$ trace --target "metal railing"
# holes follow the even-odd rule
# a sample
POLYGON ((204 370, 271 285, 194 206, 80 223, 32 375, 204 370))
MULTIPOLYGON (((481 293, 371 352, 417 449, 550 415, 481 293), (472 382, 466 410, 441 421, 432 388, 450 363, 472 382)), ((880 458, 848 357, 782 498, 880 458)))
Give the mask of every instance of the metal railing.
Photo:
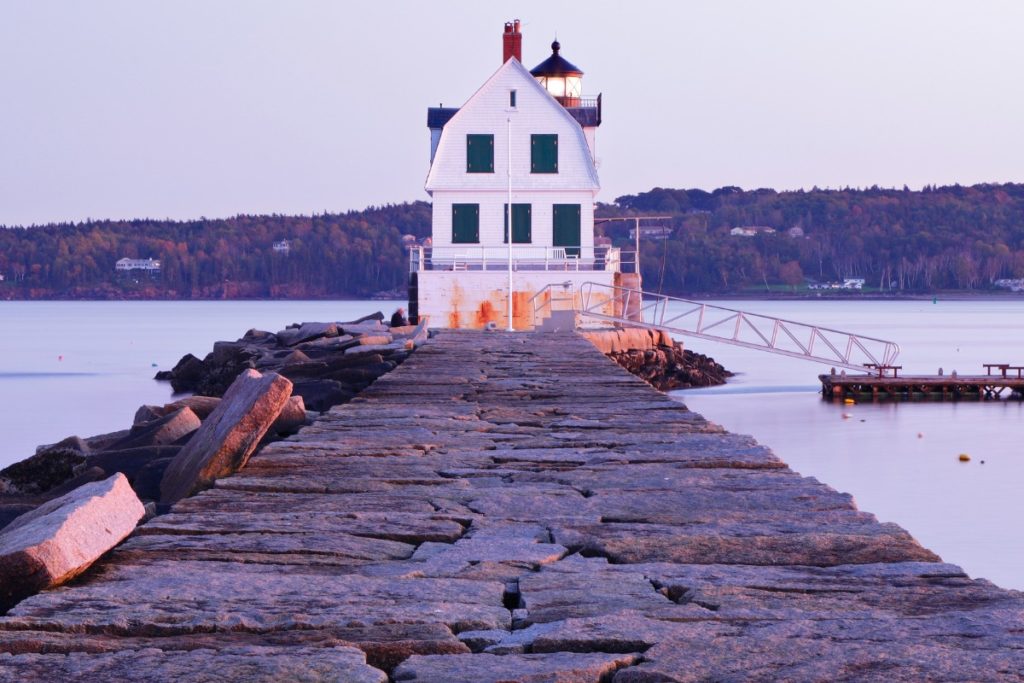
POLYGON ((581 316, 633 326, 639 326, 778 354, 858 371, 866 371, 869 366, 892 366, 900 351, 899 345, 894 342, 819 326, 699 302, 600 283, 587 282, 580 285, 577 311, 581 316), (616 315, 607 314, 608 304, 613 301, 616 315))
POLYGON ((535 325, 544 318, 549 317, 556 310, 576 310, 575 286, 571 280, 566 282, 546 285, 530 298, 526 303, 533 306, 533 321, 535 325), (556 304, 560 305, 558 309, 554 308, 556 304), (545 307, 548 312, 545 314, 545 307))
MULTIPOLYGON (((629 269, 635 257, 634 252, 622 252, 616 247, 555 247, 521 245, 512 247, 512 271, 600 271, 623 272, 623 266, 629 269)), ((410 273, 434 270, 443 271, 508 271, 508 246, 455 245, 442 247, 410 247, 410 273)))

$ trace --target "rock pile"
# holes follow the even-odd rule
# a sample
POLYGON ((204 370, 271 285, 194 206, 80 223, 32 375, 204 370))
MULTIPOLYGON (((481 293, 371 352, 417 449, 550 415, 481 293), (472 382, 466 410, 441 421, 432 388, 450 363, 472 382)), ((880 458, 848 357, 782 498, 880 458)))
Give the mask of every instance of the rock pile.
POLYGON ((216 479, 240 470, 260 445, 293 434, 313 417, 305 408, 322 411, 347 400, 394 367, 427 338, 426 320, 420 326, 387 327, 379 314, 349 323, 301 323, 275 333, 251 330, 237 342, 219 342, 202 361, 188 354, 171 372, 157 374, 181 391, 203 390, 211 394, 187 396, 163 406, 140 406, 129 430, 84 438, 74 436, 52 445, 41 446, 33 456, 0 471, 0 583, 0 611, 24 596, 69 578, 127 535, 142 515, 143 501, 150 501, 149 514, 212 485, 216 479), (72 525, 46 522, 67 505, 93 509, 92 489, 116 481, 117 499, 135 501, 130 507, 95 514, 71 511, 64 516, 78 520, 72 525), (122 534, 118 518, 135 515, 122 534), (72 570, 65 556, 82 560, 72 570), (106 548, 92 540, 114 538, 106 548), (52 561, 59 563, 60 572, 45 564, 52 561), (5 579, 7 574, 22 576, 18 581, 5 579), (43 522, 25 525, 44 514, 43 522), (26 528, 34 533, 24 540, 26 528))
MULTIPOLYGON (((188 353, 172 370, 157 373, 156 379, 170 380, 175 391, 197 393, 161 406, 145 405, 139 408, 129 430, 84 438, 73 435, 57 443, 38 447, 35 455, 0 471, 0 529, 22 514, 87 482, 100 480, 119 472, 125 475, 141 500, 161 501, 160 485, 169 464, 184 448, 194 454, 199 447, 191 444, 194 433, 209 434, 215 429, 199 430, 221 406, 221 397, 241 373, 255 371, 276 376, 291 385, 285 403, 243 456, 237 454, 242 465, 259 443, 293 434, 315 414, 347 401, 405 359, 414 347, 421 345, 428 336, 425 320, 416 326, 390 327, 382 322, 384 315, 379 312, 352 322, 298 323, 276 333, 251 330, 235 342, 216 342, 213 351, 201 360, 188 353)), ((253 403, 240 412, 252 413, 253 403)))
POLYGON ((677 342, 670 347, 661 347, 644 351, 633 350, 607 354, 621 366, 661 391, 721 385, 733 374, 712 358, 683 348, 682 344, 677 342))
POLYGON ((613 330, 584 331, 580 333, 606 355, 631 373, 643 379, 660 391, 721 385, 733 374, 712 358, 705 355, 686 350, 681 342, 675 342, 663 332, 641 328, 626 328, 613 330))
POLYGON ((156 379, 170 381, 175 392, 190 392, 213 397, 221 396, 238 375, 245 370, 272 371, 293 381, 293 394, 302 397, 308 409, 321 413, 334 405, 345 403, 382 375, 394 368, 427 339, 426 320, 416 326, 390 327, 383 323, 383 313, 377 313, 352 322, 322 323, 307 322, 294 324, 276 333, 252 329, 236 342, 216 342, 213 351, 201 360, 191 354, 184 356, 172 370, 157 373, 156 379))
MULTIPOLYGON (((40 447, 35 455, 0 471, 0 530, 24 513, 48 501, 61 496, 87 483, 104 479, 118 473, 122 474, 140 499, 152 501, 160 501, 160 483, 169 464, 190 445, 223 402, 220 398, 192 396, 161 406, 142 406, 137 413, 135 422, 128 430, 86 438, 70 437, 56 444, 40 447)), ((278 439, 293 433, 308 420, 301 397, 290 397, 290 390, 283 405, 277 410, 256 438, 257 442, 264 437, 278 439)), ((253 422, 245 411, 235 407, 236 418, 253 422)))

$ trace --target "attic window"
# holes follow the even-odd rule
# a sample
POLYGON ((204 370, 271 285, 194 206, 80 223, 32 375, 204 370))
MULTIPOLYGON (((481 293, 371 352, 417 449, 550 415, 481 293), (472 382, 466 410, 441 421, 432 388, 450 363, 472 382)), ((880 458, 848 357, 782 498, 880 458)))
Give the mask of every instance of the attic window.
POLYGON ((509 93, 509 107, 514 108, 517 106, 516 101, 516 90, 512 89, 509 93))

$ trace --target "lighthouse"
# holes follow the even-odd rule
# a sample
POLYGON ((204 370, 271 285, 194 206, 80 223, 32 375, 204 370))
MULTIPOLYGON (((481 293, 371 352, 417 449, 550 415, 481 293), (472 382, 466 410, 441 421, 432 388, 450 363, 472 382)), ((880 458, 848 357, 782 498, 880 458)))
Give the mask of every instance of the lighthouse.
POLYGON ((621 286, 627 274, 635 285, 636 275, 623 272, 621 251, 613 247, 594 247, 594 206, 600 187, 597 169, 596 132, 602 121, 602 95, 588 97, 584 92, 583 71, 563 56, 560 42, 551 43, 551 54, 530 71, 522 63, 523 38, 518 20, 504 24, 501 65, 460 108, 429 107, 426 118, 430 134, 430 165, 424 188, 432 199, 432 232, 429 246, 417 246, 410 249, 410 314, 429 317, 431 327, 480 328, 492 323, 503 329, 529 330, 538 324, 539 301, 557 291, 571 298, 585 282, 621 286))

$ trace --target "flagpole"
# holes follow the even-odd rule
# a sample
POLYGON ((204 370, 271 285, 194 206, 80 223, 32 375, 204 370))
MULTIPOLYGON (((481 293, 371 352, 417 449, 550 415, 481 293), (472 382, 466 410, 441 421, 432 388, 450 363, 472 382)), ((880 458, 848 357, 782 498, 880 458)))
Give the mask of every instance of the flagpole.
POLYGON ((512 210, 512 165, 511 156, 512 152, 511 129, 511 116, 507 116, 507 141, 508 145, 507 162, 507 169, 508 191, 506 214, 508 257, 508 300, 507 304, 508 314, 508 324, 507 331, 514 332, 513 321, 513 279, 512 275, 513 265, 512 249, 513 237, 512 210))

